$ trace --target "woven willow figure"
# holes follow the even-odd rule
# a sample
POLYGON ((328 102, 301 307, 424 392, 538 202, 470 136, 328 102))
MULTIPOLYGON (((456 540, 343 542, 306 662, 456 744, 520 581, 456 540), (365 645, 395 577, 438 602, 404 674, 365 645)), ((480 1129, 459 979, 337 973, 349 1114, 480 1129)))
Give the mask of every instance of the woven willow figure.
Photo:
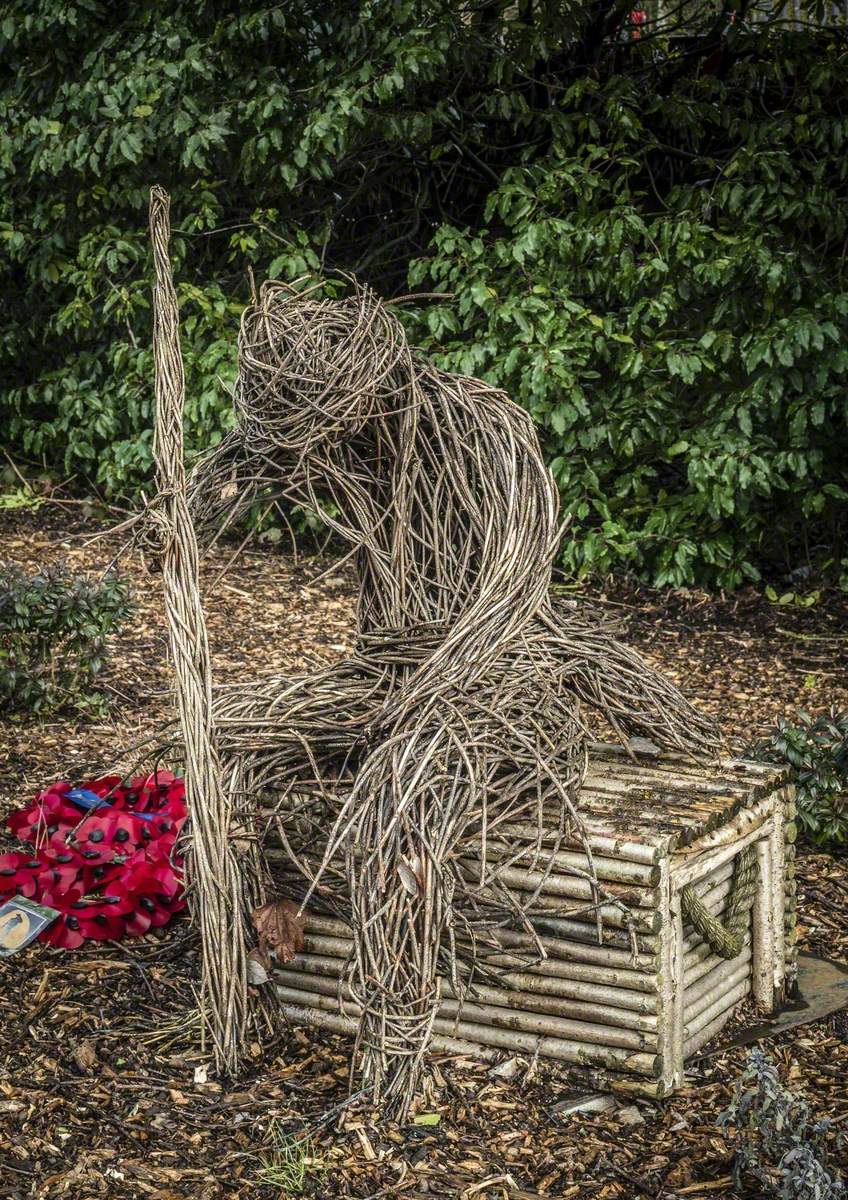
MULTIPOLYGON (((439 370, 410 348, 396 316, 365 287, 338 301, 268 282, 242 317, 234 431, 196 467, 189 481, 190 507, 202 538, 212 536, 266 491, 313 508, 353 547, 359 584, 356 651, 351 659, 309 675, 220 689, 214 721, 229 778, 246 796, 274 804, 288 860, 283 876, 288 891, 351 922, 354 946, 345 981, 362 1010, 355 1069, 376 1100, 401 1114, 411 1101, 439 1002, 439 974, 448 976, 460 996, 472 975, 496 971, 493 929, 506 926, 530 932, 528 917, 544 910, 539 891, 518 896, 499 883, 499 872, 517 861, 544 874, 563 839, 580 837, 579 791, 587 760, 581 704, 599 710, 622 740, 635 733, 686 753, 710 752, 718 745, 714 728, 673 687, 580 607, 557 604, 550 594, 551 571, 560 538, 557 488, 544 464, 531 418, 493 386, 439 370), (514 855, 487 864, 487 842, 495 837, 515 848, 514 855)), ((613 902, 590 872, 588 910, 613 902)))

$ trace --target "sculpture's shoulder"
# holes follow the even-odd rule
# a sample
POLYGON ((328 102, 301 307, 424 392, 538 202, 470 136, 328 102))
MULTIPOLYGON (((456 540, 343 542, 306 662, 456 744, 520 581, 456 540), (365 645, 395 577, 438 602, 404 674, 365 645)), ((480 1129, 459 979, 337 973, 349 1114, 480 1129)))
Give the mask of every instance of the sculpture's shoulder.
POLYGON ((469 426, 487 427, 500 436, 519 435, 523 442, 529 440, 541 456, 536 428, 530 413, 513 400, 506 391, 477 377, 447 371, 424 359, 416 359, 419 383, 428 401, 435 408, 449 408, 452 415, 459 414, 469 426))

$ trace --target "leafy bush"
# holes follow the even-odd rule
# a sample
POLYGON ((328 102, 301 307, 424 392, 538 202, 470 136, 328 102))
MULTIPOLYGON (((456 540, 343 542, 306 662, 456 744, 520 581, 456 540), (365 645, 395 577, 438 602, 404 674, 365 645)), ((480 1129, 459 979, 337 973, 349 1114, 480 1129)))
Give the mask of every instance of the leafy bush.
POLYGON ((839 1200, 846 1196, 846 1187, 837 1174, 829 1170, 827 1164, 826 1136, 831 1124, 829 1120, 811 1121, 808 1103, 782 1087, 775 1064, 762 1050, 755 1049, 749 1055, 748 1064, 737 1084, 734 1098, 728 1110, 720 1119, 720 1124, 736 1127, 734 1170, 738 1187, 742 1176, 749 1175, 763 1185, 768 1193, 784 1200, 839 1200))
POLYGON ((787 31, 726 21, 707 5, 687 16, 686 37, 670 26, 630 43, 618 34, 629 8, 611 0, 531 5, 430 3, 420 0, 228 5, 170 0, 115 6, 94 1, 14 0, 0 6, 7 67, 0 79, 0 281, 8 301, 0 333, 0 412, 11 444, 116 494, 149 477, 151 432, 149 270, 145 218, 148 184, 158 179, 174 194, 173 252, 182 305, 190 445, 212 444, 228 421, 238 314, 247 298, 246 270, 288 278, 335 267, 356 271, 388 296, 421 286, 450 290, 453 300, 404 309, 410 334, 450 367, 476 372, 506 388, 536 416, 565 504, 577 514, 563 557, 573 572, 624 566, 657 583, 733 586, 806 563, 848 583, 845 552, 848 338, 848 156, 844 155, 845 36, 833 30, 787 31))
POLYGON ((97 711, 103 708, 103 696, 92 688, 105 660, 107 635, 118 631, 131 612, 127 582, 117 575, 109 574, 101 581, 82 574, 73 574, 61 564, 44 569, 31 577, 15 567, 0 568, 0 710, 28 710, 40 715, 66 705, 81 711, 97 711))
POLYGON ((831 711, 814 718, 804 712, 799 712, 795 723, 780 718, 770 736, 751 747, 753 756, 763 761, 789 764, 792 769, 796 790, 797 819, 802 830, 815 844, 848 841, 848 712, 831 711))
POLYGON ((443 225, 435 235, 433 252, 414 266, 412 280, 454 293, 455 299, 430 312, 431 344, 451 366, 493 379, 529 408, 539 422, 564 502, 582 522, 579 535, 565 546, 565 566, 603 571, 624 562, 660 585, 704 581, 730 587, 755 579, 777 550, 774 533, 791 534, 799 522, 829 528, 845 500, 845 377, 848 370, 848 278, 812 251, 817 232, 837 228, 848 173, 830 162, 832 75, 814 71, 804 112, 776 119, 751 111, 743 96, 783 92, 786 63, 740 65, 731 80, 702 79, 673 98, 646 92, 641 80, 621 79, 598 89, 585 79, 565 90, 555 140, 544 160, 508 169, 486 200, 483 225, 470 229, 443 225), (645 193, 652 171, 662 175, 666 148, 675 148, 689 160, 666 174, 661 203, 645 193), (797 119, 811 140, 800 146, 797 119))

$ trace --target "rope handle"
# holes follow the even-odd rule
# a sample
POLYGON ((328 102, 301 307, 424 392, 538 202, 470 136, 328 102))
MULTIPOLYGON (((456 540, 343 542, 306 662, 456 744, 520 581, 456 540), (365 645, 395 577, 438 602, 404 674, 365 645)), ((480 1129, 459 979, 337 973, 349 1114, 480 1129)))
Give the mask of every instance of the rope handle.
POLYGON ((758 888, 760 872, 756 848, 752 845, 745 848, 736 858, 730 890, 722 918, 717 917, 707 907, 691 885, 684 887, 680 893, 682 917, 699 932, 715 954, 725 959, 733 959, 740 953, 743 947, 748 926, 748 919, 758 888))

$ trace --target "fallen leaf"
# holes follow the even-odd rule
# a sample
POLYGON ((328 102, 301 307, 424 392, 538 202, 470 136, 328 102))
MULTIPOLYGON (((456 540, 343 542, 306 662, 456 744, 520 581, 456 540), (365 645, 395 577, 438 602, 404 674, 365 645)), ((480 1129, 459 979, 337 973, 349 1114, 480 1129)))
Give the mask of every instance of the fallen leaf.
POLYGON ((416 1115, 412 1118, 413 1124, 420 1126, 434 1126, 439 1124, 441 1117, 439 1113, 424 1113, 416 1115))
POLYGON ((256 947, 249 952, 247 964, 248 981, 250 985, 258 986, 269 982, 270 977, 269 973, 270 961, 256 947))
POLYGON ((489 1074, 495 1077, 507 1080, 511 1080, 517 1075, 520 1068, 520 1064, 519 1059, 514 1056, 495 1066, 490 1069, 489 1074))
POLYGON ((412 860, 402 857, 397 869, 403 886, 408 893, 414 896, 419 894, 423 891, 422 866, 420 856, 416 855, 412 860))
POLYGON ((410 895, 415 896, 418 894, 419 890, 418 882, 414 873, 411 868, 405 860, 401 860, 397 868, 399 877, 404 888, 410 895))
POLYGON ((92 1070, 97 1064, 98 1058, 95 1046, 91 1041, 86 1040, 78 1044, 74 1051, 74 1059, 79 1069, 86 1072, 92 1070))
POLYGON ((290 962, 304 946, 304 922, 297 905, 288 899, 279 899, 270 902, 253 911, 252 916, 253 922, 259 936, 259 955, 275 954, 278 960, 283 963, 290 962))

